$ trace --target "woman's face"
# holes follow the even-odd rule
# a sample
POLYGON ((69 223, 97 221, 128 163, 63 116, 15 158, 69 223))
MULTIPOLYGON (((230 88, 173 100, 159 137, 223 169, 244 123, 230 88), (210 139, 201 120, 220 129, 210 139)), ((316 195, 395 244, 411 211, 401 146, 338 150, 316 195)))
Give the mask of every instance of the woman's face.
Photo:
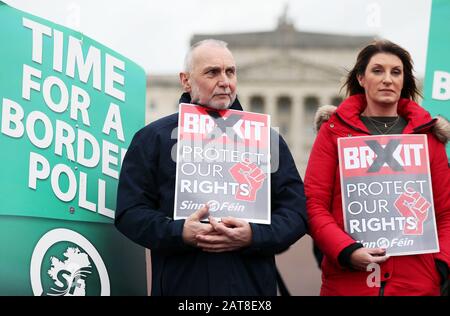
POLYGON ((361 86, 364 88, 368 105, 378 105, 382 106, 397 105, 397 103, 400 98, 404 80, 403 64, 400 58, 395 55, 387 53, 378 53, 372 56, 366 68, 364 75, 358 76, 358 80, 361 86))

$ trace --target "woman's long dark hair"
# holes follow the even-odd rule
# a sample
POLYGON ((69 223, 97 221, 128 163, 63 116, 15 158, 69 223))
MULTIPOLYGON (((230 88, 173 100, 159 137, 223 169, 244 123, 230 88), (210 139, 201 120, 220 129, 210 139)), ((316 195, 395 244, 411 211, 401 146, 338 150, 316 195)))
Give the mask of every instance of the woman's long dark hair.
POLYGON ((396 44, 386 40, 377 40, 362 49, 358 55, 356 63, 352 70, 350 71, 342 88, 346 87, 346 92, 348 96, 359 94, 364 94, 365 90, 360 85, 357 79, 358 75, 363 76, 370 61, 373 56, 379 53, 385 53, 392 54, 398 57, 403 62, 404 84, 401 93, 401 98, 407 98, 417 102, 417 97, 421 95, 416 85, 416 80, 413 74, 413 63, 409 52, 396 44))

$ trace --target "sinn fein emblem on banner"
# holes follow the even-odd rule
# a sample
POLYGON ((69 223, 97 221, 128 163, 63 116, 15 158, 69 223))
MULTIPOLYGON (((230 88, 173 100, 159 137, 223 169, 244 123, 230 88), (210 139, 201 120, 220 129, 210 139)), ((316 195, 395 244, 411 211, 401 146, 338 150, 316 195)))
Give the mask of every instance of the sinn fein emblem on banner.
POLYGON ((106 267, 100 255, 95 247, 82 235, 74 231, 66 229, 58 228, 50 231, 43 235, 36 245, 32 255, 30 273, 31 284, 34 295, 39 296, 71 296, 110 295, 110 281, 106 267))

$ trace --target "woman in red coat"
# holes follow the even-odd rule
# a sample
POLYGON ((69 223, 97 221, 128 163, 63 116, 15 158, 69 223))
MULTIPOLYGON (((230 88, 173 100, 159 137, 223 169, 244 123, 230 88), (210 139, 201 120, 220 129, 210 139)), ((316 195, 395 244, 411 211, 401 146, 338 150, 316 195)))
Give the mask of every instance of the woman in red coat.
POLYGON ((349 97, 337 107, 327 106, 320 108, 316 116, 316 126, 318 133, 311 154, 305 176, 305 188, 310 228, 310 232, 316 244, 324 254, 322 262, 322 282, 321 295, 439 295, 443 285, 448 283, 448 274, 450 262, 450 171, 444 145, 450 137, 450 123, 441 117, 433 119, 430 114, 414 101, 419 95, 413 74, 412 63, 409 53, 394 43, 387 41, 377 41, 367 46, 359 53, 356 64, 349 74, 345 84, 349 97), (344 137, 376 135, 383 134, 423 134, 427 136, 436 221, 440 251, 436 253, 396 256, 389 257, 384 248, 368 248, 357 242, 344 231, 340 174, 338 164, 337 138, 344 137), (378 278, 371 278, 378 273, 378 278))

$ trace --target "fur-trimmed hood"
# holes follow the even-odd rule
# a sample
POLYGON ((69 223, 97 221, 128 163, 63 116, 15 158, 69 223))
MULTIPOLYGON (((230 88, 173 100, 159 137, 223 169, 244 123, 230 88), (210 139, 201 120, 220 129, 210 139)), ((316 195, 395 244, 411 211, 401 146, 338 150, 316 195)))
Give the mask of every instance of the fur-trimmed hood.
MULTIPOLYGON (((439 141, 445 144, 450 140, 450 123, 447 119, 442 116, 436 116, 434 125, 432 129, 433 134, 436 136, 439 141)), ((337 111, 337 107, 333 105, 324 105, 319 107, 315 115, 314 124, 316 132, 318 132, 322 124, 330 119, 330 117, 337 111)))

